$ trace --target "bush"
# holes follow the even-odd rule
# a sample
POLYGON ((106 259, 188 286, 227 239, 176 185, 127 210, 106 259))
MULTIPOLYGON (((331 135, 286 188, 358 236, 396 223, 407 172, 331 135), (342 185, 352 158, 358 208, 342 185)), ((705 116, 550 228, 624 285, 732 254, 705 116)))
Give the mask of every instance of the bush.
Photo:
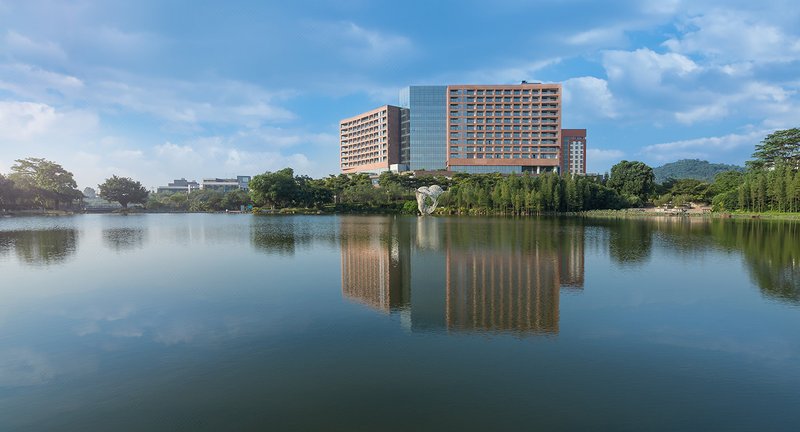
POLYGON ((736 209, 739 207, 738 198, 738 191, 734 189, 717 195, 713 197, 712 202, 712 207, 713 211, 731 211, 736 209))
POLYGON ((405 201, 401 210, 402 214, 417 214, 418 212, 418 206, 416 201, 405 201))

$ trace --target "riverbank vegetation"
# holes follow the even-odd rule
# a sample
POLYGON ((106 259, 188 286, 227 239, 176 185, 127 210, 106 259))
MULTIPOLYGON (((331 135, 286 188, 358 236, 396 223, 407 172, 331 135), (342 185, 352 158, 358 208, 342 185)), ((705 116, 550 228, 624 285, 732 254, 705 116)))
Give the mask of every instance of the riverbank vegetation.
MULTIPOLYGON (((148 211, 179 211, 200 212, 248 209, 272 213, 284 211, 311 213, 330 212, 353 213, 417 213, 415 189, 437 183, 447 191, 440 198, 437 214, 528 215, 546 213, 566 213, 629 208, 683 208, 705 203, 718 212, 737 213, 800 213, 800 128, 771 133, 756 148, 745 172, 734 170, 719 172, 711 183, 696 179, 669 179, 657 184, 653 169, 642 162, 623 160, 612 167, 609 175, 601 176, 558 175, 554 173, 513 175, 456 173, 451 176, 417 175, 386 172, 375 178, 366 174, 334 175, 319 179, 295 174, 291 168, 255 175, 249 185, 249 192, 238 190, 225 193, 206 189, 174 193, 148 193, 140 183, 132 179, 113 176, 99 186, 100 196, 106 200, 119 202, 124 209, 130 203, 139 203, 148 211)), ((0 175, 0 210, 35 210, 85 209, 84 194, 78 190, 72 174, 57 163, 38 158, 18 159, 7 176, 0 175)))

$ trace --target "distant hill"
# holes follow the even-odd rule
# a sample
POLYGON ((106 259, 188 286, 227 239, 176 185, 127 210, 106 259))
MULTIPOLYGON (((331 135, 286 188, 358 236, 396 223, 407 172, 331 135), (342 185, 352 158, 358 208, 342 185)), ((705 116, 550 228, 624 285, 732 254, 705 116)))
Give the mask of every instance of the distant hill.
POLYGON ((695 159, 684 159, 675 162, 669 163, 653 169, 656 183, 663 183, 667 178, 682 179, 695 179, 708 182, 712 182, 717 173, 733 170, 738 171, 744 171, 745 168, 735 165, 711 163, 695 159))

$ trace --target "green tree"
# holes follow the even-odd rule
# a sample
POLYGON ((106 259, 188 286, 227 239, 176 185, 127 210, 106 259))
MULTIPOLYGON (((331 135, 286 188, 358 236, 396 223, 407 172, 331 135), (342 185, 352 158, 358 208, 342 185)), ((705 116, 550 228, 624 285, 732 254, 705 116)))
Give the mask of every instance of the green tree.
POLYGON ((780 130, 768 135, 755 148, 755 152, 752 154, 753 160, 747 162, 748 168, 757 169, 772 168, 782 163, 787 165, 794 170, 800 169, 800 128, 791 128, 793 129, 780 130))
POLYGON ((235 190, 229 192, 225 194, 221 201, 221 205, 223 209, 228 210, 239 210, 242 206, 246 206, 252 203, 248 193, 242 190, 235 190))
POLYGON ((710 192, 715 195, 725 192, 736 190, 743 182, 744 174, 738 171, 727 171, 716 174, 712 186, 711 184, 710 192))
POLYGON ((265 172, 264 174, 256 175, 249 184, 250 197, 257 206, 269 205, 273 208, 278 207, 282 208, 292 205, 296 197, 298 187, 294 177, 294 171, 290 168, 285 168, 276 172, 265 172))
POLYGON ((139 181, 135 181, 130 178, 114 176, 105 180, 105 182, 99 185, 99 196, 105 200, 119 202, 123 208, 127 208, 129 203, 133 203, 146 204, 148 199, 148 191, 143 187, 139 181))
POLYGON ((8 176, 35 203, 43 207, 47 207, 48 203, 53 202, 56 209, 60 208, 60 203, 82 199, 82 194, 78 189, 72 173, 66 170, 59 164, 40 158, 17 159, 11 169, 12 173, 8 176))
POLYGON ((655 185, 653 169, 642 162, 636 161, 629 161, 623 160, 612 167, 610 176, 607 185, 622 195, 626 195, 636 197, 640 200, 645 201, 655 190, 655 185))
POLYGON ((11 208, 15 203, 18 193, 18 191, 13 181, 0 174, 0 209, 4 209, 3 210, 11 208))
POLYGON ((96 198, 97 195, 96 190, 90 187, 85 187, 82 193, 84 197, 89 198, 96 198))
POLYGON ((194 212, 206 212, 223 210, 222 202, 224 197, 222 193, 218 191, 209 189, 199 189, 191 192, 188 196, 188 210, 194 212))

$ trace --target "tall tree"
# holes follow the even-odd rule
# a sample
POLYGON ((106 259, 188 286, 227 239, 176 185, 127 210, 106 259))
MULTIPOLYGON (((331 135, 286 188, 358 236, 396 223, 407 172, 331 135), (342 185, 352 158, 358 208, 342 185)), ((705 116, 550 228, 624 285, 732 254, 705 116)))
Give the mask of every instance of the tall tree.
POLYGON ((17 195, 17 191, 15 185, 13 181, 0 174, 0 209, 4 210, 9 208, 14 205, 17 195))
POLYGON ((647 199, 649 195, 655 191, 655 186, 653 169, 642 162, 636 161, 629 161, 623 160, 612 167, 610 176, 607 185, 621 194, 624 195, 636 197, 643 201, 647 199))
POLYGON ((115 201, 120 203, 126 209, 129 203, 135 203, 146 204, 148 196, 148 191, 143 187, 139 181, 135 181, 130 178, 114 176, 110 178, 106 179, 104 183, 99 185, 100 197, 109 201, 115 201))
POLYGON ((793 129, 780 130, 768 135, 761 143, 756 145, 755 150, 752 156, 755 159, 747 162, 748 166, 755 169, 770 168, 774 167, 780 164, 785 164, 795 170, 800 169, 800 128, 791 128, 793 129))
POLYGON ((286 207, 292 204, 296 198, 298 186, 295 180, 292 168, 285 168, 275 172, 266 172, 262 174, 254 176, 249 185, 250 196, 256 205, 263 205, 267 204, 273 207, 286 207))
POLYGON ((35 203, 45 207, 51 200, 55 205, 55 209, 59 208, 61 202, 69 202, 84 197, 78 189, 72 173, 66 170, 59 164, 40 158, 17 159, 15 165, 11 167, 12 173, 9 177, 33 199, 35 203))
POLYGON ((86 187, 85 189, 84 187, 83 193, 84 197, 89 198, 96 198, 97 194, 95 189, 90 187, 86 187))

